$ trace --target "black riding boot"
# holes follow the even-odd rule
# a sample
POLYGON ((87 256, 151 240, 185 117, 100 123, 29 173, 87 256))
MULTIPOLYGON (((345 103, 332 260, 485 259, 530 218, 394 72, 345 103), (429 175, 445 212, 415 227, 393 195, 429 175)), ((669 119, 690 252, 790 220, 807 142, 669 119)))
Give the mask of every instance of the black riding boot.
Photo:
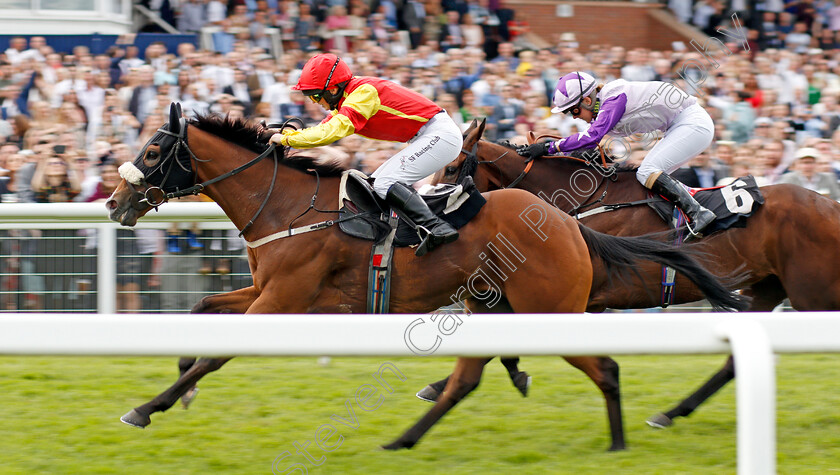
POLYGON ((415 253, 417 256, 421 256, 432 250, 439 245, 456 241, 459 235, 458 231, 449 224, 436 216, 428 207, 420 195, 412 188, 398 181, 389 187, 386 197, 386 202, 405 220, 418 232, 422 240, 415 253))
POLYGON ((657 178, 651 187, 651 191, 658 193, 674 203, 689 217, 690 221, 688 229, 692 237, 700 235, 701 231, 714 221, 716 215, 710 210, 700 205, 682 184, 665 173, 661 173, 657 178))

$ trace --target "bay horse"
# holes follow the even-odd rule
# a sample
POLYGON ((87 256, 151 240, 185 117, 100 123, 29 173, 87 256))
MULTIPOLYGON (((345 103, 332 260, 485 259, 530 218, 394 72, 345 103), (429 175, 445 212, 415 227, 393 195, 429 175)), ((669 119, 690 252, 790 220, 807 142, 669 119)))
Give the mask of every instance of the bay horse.
MULTIPOLYGON (((840 310, 840 240, 840 203, 798 186, 781 184, 761 187, 765 202, 746 221, 746 226, 721 230, 686 246, 705 255, 707 268, 718 276, 730 276, 728 285, 750 298, 749 311, 770 311, 788 298, 793 308, 800 311, 840 310)), ((619 165, 605 167, 572 157, 547 157, 529 162, 510 147, 481 139, 485 123, 474 121, 466 132, 463 150, 457 159, 437 173, 434 182, 455 183, 460 176, 471 175, 480 191, 510 189, 512 185, 538 195, 572 216, 599 208, 606 211, 579 218, 582 223, 600 232, 618 236, 635 236, 666 231, 668 226, 651 207, 632 203, 646 200, 648 192, 636 180, 635 169, 619 165)), ((597 262, 587 312, 600 312, 607 308, 620 309, 650 308, 660 306, 662 268, 645 262, 639 269, 645 280, 611 282, 598 272, 597 262)), ((674 418, 689 415, 702 403, 735 377, 734 359, 730 356, 722 368, 695 392, 668 411, 653 416, 646 421, 653 427, 662 428, 672 425, 674 418)), ((681 276, 677 276, 673 304, 688 303, 703 298, 697 288, 681 276)), ((433 399, 442 386, 437 381, 426 388, 433 399)))
MULTIPOLYGON (((342 168, 303 157, 290 157, 267 143, 273 132, 263 126, 216 116, 182 119, 180 105, 171 104, 170 118, 145 145, 134 161, 121 166, 122 180, 106 204, 111 219, 129 227, 152 209, 175 197, 202 192, 218 203, 249 244, 247 252, 254 285, 239 290, 203 298, 191 311, 198 313, 364 313, 366 304, 370 242, 348 236, 333 226, 342 168), (283 238, 269 239, 281 230, 292 230, 283 238)), ((476 217, 460 229, 460 239, 418 259, 410 248, 395 249, 390 307, 394 313, 427 313, 451 302, 450 297, 467 287, 467 307, 477 312, 574 313, 584 312, 592 281, 593 261, 614 270, 633 268, 643 258, 673 265, 707 290, 717 306, 737 308, 743 304, 684 251, 650 239, 614 237, 592 231, 544 204, 538 197, 521 190, 501 190, 485 194, 486 204, 476 217), (504 281, 470 279, 478 268, 487 264, 510 271, 504 281), (538 230, 519 215, 542 209, 544 222, 538 230), (487 244, 503 238, 509 245, 510 254, 487 244), (499 302, 487 302, 489 291, 500 294, 499 302), (485 245, 493 252, 481 252, 485 245)), ((433 424, 477 386, 488 358, 459 358, 445 395, 409 430, 385 449, 411 448, 433 424)), ((183 370, 176 383, 146 404, 136 407, 121 418, 123 422, 141 428, 150 424, 152 413, 167 410, 206 374, 219 368, 232 358, 200 358, 183 370)), ((565 359, 588 375, 606 396, 614 449, 624 448, 617 378, 613 360, 603 357, 569 357, 565 359)))

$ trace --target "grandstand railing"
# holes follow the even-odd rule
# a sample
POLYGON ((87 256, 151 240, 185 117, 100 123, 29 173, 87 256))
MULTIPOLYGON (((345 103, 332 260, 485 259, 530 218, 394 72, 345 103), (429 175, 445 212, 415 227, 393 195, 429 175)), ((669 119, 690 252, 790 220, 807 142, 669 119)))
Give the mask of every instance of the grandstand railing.
POLYGON ((442 340, 434 355, 513 355, 674 354, 733 353, 737 370, 737 449, 739 474, 774 474, 776 461, 774 353, 840 353, 840 323, 833 312, 806 313, 678 314, 563 314, 474 315, 462 316, 462 324, 446 334, 414 332, 423 321, 426 330, 438 328, 429 315, 158 315, 123 314, 115 315, 0 314, 0 354, 27 355, 261 355, 300 356, 330 355, 369 356, 398 356, 414 354, 405 340, 412 339, 412 347, 429 346, 437 334, 442 340))
MULTIPOLYGON (((64 279, 65 283, 57 288, 42 288, 41 297, 53 298, 54 305, 29 308, 33 312, 42 311, 114 313, 117 309, 117 232, 122 226, 109 220, 103 203, 4 203, 0 208, 0 232, 8 234, 9 230, 37 230, 43 232, 54 230, 78 230, 93 229, 97 232, 95 252, 86 255, 80 244, 84 237, 61 235, 49 237, 57 244, 35 253, 12 255, 6 251, 8 241, 24 241, 28 239, 5 236, 0 237, 0 282, 0 299, 5 303, 17 299, 18 304, 0 308, 0 312, 24 310, 24 279, 35 277, 43 283, 44 279, 64 279), (13 258, 28 259, 39 263, 38 268, 9 270, 8 263, 13 258), (7 288, 6 283, 10 278, 19 283, 17 288, 7 288), (80 281, 87 282, 94 281, 90 287, 76 288, 80 281), (62 246, 59 242, 72 239, 74 243, 62 246), (85 258, 92 262, 81 263, 85 258)), ((170 203, 143 218, 136 228, 166 229, 171 223, 181 223, 182 229, 196 222, 200 229, 231 230, 236 229, 216 203, 170 203)), ((197 303, 201 296, 232 289, 228 283, 223 284, 218 275, 203 292, 196 292, 191 304, 197 303)), ((221 255, 216 257, 244 261, 239 272, 226 277, 242 280, 250 277, 242 252, 230 255, 221 255)), ((200 255, 176 256, 179 260, 200 259, 200 255)), ((143 292, 148 294, 168 291, 167 289, 143 292)), ((160 313, 161 308, 143 309, 160 313)), ((43 241, 48 238, 43 237, 30 239, 43 241)), ((189 311, 188 306, 177 311, 189 311)))

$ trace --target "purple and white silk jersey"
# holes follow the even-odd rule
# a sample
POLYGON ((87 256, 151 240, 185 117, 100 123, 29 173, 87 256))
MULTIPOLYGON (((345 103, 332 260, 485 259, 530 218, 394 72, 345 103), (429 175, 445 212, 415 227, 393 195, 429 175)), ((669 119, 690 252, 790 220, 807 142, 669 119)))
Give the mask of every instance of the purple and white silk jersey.
POLYGON ((682 111, 697 102, 696 98, 686 93, 673 84, 656 81, 632 82, 619 79, 607 83, 598 94, 601 103, 597 117, 586 130, 554 142, 550 148, 548 153, 566 152, 583 148, 594 148, 605 135, 626 136, 648 133, 657 130, 665 131, 682 111))

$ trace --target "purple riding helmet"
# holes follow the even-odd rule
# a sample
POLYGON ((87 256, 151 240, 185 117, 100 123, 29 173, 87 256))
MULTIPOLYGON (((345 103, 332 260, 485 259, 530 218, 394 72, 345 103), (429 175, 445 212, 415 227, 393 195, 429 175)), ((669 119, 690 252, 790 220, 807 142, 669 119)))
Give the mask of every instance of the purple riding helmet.
POLYGON ((594 91, 597 85, 594 77, 587 73, 580 71, 576 71, 567 74, 559 79, 554 91, 553 102, 555 107, 550 111, 554 113, 568 113, 572 109, 580 104, 582 100, 594 91))

